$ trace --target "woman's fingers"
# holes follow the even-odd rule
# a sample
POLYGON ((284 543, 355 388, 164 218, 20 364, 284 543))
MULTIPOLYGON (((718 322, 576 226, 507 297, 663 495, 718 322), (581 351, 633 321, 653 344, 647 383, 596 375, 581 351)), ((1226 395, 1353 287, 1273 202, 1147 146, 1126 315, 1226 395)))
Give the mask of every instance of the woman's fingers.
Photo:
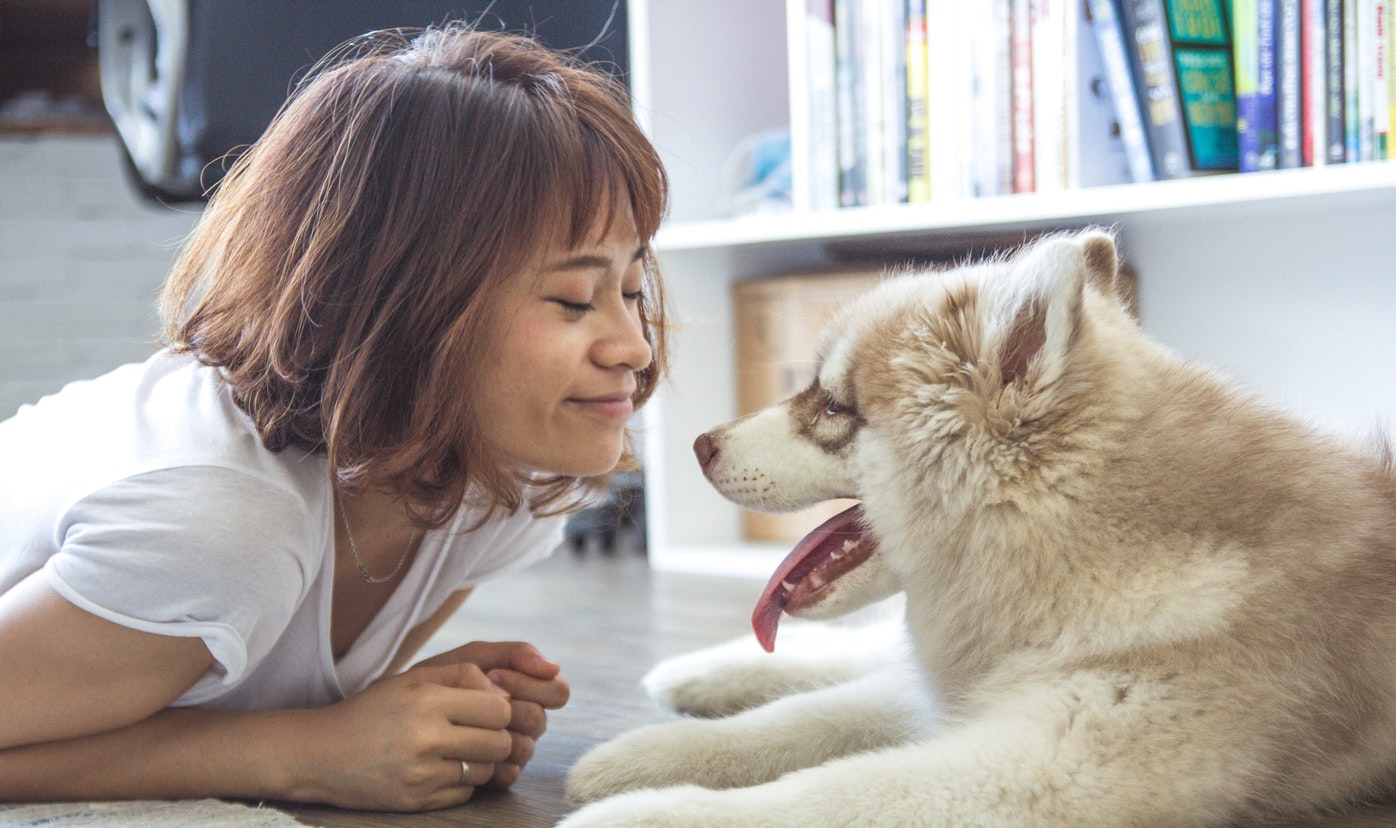
POLYGON ((488 672, 488 678, 490 682, 507 692, 512 699, 520 699, 534 702, 547 709, 558 709, 564 706, 570 698, 570 687, 566 680, 559 677, 540 678, 512 670, 504 669, 493 669, 488 672))

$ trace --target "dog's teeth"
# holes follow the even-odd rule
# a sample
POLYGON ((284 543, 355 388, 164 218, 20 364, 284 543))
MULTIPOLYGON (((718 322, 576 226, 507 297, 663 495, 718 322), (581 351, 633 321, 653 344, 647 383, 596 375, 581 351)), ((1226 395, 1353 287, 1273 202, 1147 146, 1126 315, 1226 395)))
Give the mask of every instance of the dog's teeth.
POLYGON ((840 551, 834 551, 830 553, 830 559, 835 561, 840 559, 845 556, 840 551))
POLYGON ((791 583, 787 581, 782 581, 781 586, 788 592, 793 592, 796 586, 796 585, 791 583))
POLYGON ((844 552, 848 552, 856 548, 860 545, 860 541, 856 539, 844 540, 842 547, 844 552))

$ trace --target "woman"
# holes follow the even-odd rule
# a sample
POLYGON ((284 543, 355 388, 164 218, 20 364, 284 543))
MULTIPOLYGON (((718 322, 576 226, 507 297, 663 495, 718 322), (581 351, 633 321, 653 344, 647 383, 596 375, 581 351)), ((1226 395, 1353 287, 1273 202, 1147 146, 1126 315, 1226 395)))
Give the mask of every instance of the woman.
POLYGON ((379 32, 349 46, 306 81, 222 184, 177 262, 161 298, 167 347, 148 361, 63 389, 0 426, 0 800, 209 797, 277 798, 367 809, 416 810, 461 804, 481 785, 510 786, 568 689, 556 665, 525 643, 472 643, 404 670, 416 651, 483 579, 541 559, 559 542, 562 519, 628 455, 626 422, 663 373, 663 307, 647 247, 666 205, 666 178, 613 81, 520 38, 446 26, 409 39, 379 32))

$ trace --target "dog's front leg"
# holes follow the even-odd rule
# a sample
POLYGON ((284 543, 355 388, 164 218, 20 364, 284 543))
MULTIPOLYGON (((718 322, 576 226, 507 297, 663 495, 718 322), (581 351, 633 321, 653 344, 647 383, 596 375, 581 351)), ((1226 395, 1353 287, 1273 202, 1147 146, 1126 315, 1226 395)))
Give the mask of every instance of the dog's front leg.
POLYGON ((889 620, 855 626, 841 626, 822 623, 787 623, 781 632, 780 646, 775 653, 764 652, 750 634, 730 642, 663 661, 642 680, 647 691, 661 706, 683 714, 711 718, 727 716, 766 704, 781 697, 860 679, 896 663, 913 661, 900 614, 889 620))
MULTIPOLYGON (((603 826, 648 826, 652 828, 777 828, 781 826, 925 826, 933 828, 1115 828, 1126 825, 1200 828, 1233 824, 1247 804, 1259 803, 1255 757, 1263 753, 1228 728, 1218 728, 1205 703, 1166 684, 1138 680, 1131 674, 1076 677, 1007 693, 970 720, 945 729, 940 735, 840 758, 751 787, 717 790, 692 784, 632 791, 586 806, 564 821, 558 828, 599 828, 603 826)), ((786 733, 785 743, 800 743, 818 762, 819 739, 829 734, 817 727, 803 740, 786 733)))
POLYGON ((773 780, 789 772, 854 753, 884 747, 927 735, 934 727, 933 707, 918 678, 907 665, 898 665, 849 683, 791 696, 725 719, 705 720, 685 719, 638 729, 600 746, 581 758, 568 776, 568 796, 575 802, 587 802, 629 790, 691 784, 711 788, 741 788, 773 780))

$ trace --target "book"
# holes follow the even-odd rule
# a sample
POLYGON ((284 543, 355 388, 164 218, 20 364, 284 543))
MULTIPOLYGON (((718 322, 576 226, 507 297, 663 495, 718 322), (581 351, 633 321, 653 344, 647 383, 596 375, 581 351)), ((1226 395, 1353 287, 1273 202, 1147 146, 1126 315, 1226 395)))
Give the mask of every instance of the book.
POLYGON ((1258 156, 1256 170, 1275 170, 1279 163, 1278 112, 1278 36, 1279 0, 1257 0, 1256 37, 1256 63, 1257 81, 1252 120, 1255 126, 1255 138, 1258 156))
POLYGON ((859 2, 854 24, 855 52, 860 63, 856 75, 857 80, 854 92, 858 109, 857 127, 862 133, 859 145, 861 152, 860 162, 864 169, 865 198, 861 203, 869 205, 885 204, 888 200, 886 166, 888 162, 884 140, 888 122, 885 87, 891 81, 886 72, 885 48, 888 36, 884 13, 887 2, 859 2))
POLYGON ((1358 38, 1358 8, 1365 0, 1346 0, 1343 5, 1342 33, 1343 37, 1344 141, 1346 160, 1351 163, 1362 161, 1359 139, 1360 112, 1358 102, 1360 84, 1358 38))
POLYGON ((1358 111, 1357 126, 1357 161, 1370 161, 1376 159, 1375 124, 1376 102, 1375 88, 1376 66, 1376 49, 1375 0, 1364 0, 1357 3, 1357 107, 1358 111))
POLYGON ((883 0, 877 24, 880 43, 879 55, 882 62, 879 71, 883 80, 881 92, 883 99, 883 127, 882 142, 884 183, 882 189, 882 203, 905 203, 907 199, 907 117, 906 20, 907 8, 903 0, 883 0))
MULTIPOLYGON (((1068 20, 1066 41, 1068 46, 1066 108, 1067 188, 1076 188, 1135 182, 1115 103, 1115 98, 1104 63, 1099 40, 1092 29, 1093 19, 1087 2, 1079 0, 1072 4, 1072 19, 1068 20)), ((1142 141, 1142 126, 1136 121, 1135 127, 1142 141)), ((1147 148, 1143 147, 1143 154, 1147 158, 1147 148)), ((1119 58, 1123 65, 1122 49, 1119 58)))
POLYGON ((979 22, 983 32, 975 40, 975 90, 977 98, 975 145, 982 148, 976 175, 976 194, 988 196, 1012 193, 1014 166, 1012 89, 1013 75, 1011 28, 1011 0, 989 0, 983 4, 970 4, 984 15, 979 22))
POLYGON ((1121 0, 1117 10, 1124 31, 1156 177, 1175 178, 1206 172, 1235 171, 1238 167, 1238 152, 1231 29, 1223 0, 1121 0))
POLYGON ((1236 97, 1239 168, 1240 172, 1255 172, 1261 169, 1260 109, 1259 90, 1260 77, 1259 54, 1259 0, 1233 0, 1233 34, 1234 92, 1236 97))
POLYGON ((931 199, 928 70, 926 0, 909 0, 907 7, 905 58, 906 62, 906 152, 907 200, 914 203, 926 202, 931 199))
POLYGON ((1011 0, 1010 11, 1011 15, 1010 28, 1012 85, 1011 90, 1012 122, 1013 172, 1012 193, 1030 193, 1035 191, 1034 147, 1033 76, 1031 25, 1031 0, 1011 0))
POLYGON ((1301 0, 1300 13, 1301 53, 1301 106, 1302 136, 1301 161, 1303 166, 1323 166, 1326 160, 1324 148, 1326 141, 1326 38, 1325 29, 1326 19, 1325 0, 1301 0))
POLYGON ((1347 80, 1345 55, 1346 39, 1344 28, 1346 15, 1345 7, 1349 0, 1326 0, 1324 12, 1325 66, 1325 117, 1325 164, 1346 163, 1346 111, 1347 101, 1346 86, 1347 80))
POLYGON ((1374 49, 1373 82, 1374 111, 1373 142, 1373 160, 1391 159, 1390 133, 1392 120, 1391 80, 1391 58, 1393 42, 1391 27, 1393 16, 1393 0, 1375 0, 1373 9, 1374 49))
POLYGON ((1066 82, 1067 50, 1065 20, 1066 0, 1031 0, 1029 9, 1031 42, 1034 191, 1039 192, 1059 191, 1066 187, 1066 134, 1067 130, 1066 103, 1069 91, 1066 82))
POLYGON ((1089 0, 1087 7, 1090 18, 1090 26, 1097 42, 1100 61, 1111 95, 1116 122, 1132 181, 1137 183, 1154 180, 1153 164, 1144 130, 1139 100, 1135 93, 1136 84, 1130 68, 1122 27, 1115 11, 1115 0, 1089 0))
POLYGON ((791 15, 790 26, 792 81, 803 80, 803 92, 792 87, 791 110, 792 125, 791 138, 792 170, 803 170, 803 176, 793 176, 793 198, 797 209, 826 210, 836 208, 839 202, 838 118, 835 71, 834 12, 832 0, 805 0, 803 14, 791 15))
POLYGON ((966 6, 946 2, 928 2, 927 7, 928 61, 928 107, 930 122, 930 168, 932 200, 937 201, 973 196, 971 174, 974 156, 982 149, 970 143, 974 127, 972 84, 973 80, 972 47, 975 33, 965 27, 972 21, 966 6))
POLYGON ((1396 159, 1396 135, 1392 135, 1392 131, 1396 126, 1396 0, 1382 0, 1386 13, 1382 15, 1381 22, 1382 31, 1385 48, 1386 106, 1386 159, 1396 159))
POLYGON ((859 51, 860 41, 857 35, 857 13, 862 5, 856 0, 835 0, 834 8, 836 105, 838 126, 836 152, 838 167, 838 183, 839 205, 843 207, 861 206, 867 203, 865 148, 863 144, 864 132, 859 126, 864 117, 862 96, 857 93, 860 83, 862 56, 859 51))
POLYGON ((1276 140, 1278 152, 1276 166, 1280 168, 1295 168, 1302 165, 1302 125, 1301 114, 1302 95, 1300 16, 1300 0, 1278 0, 1275 39, 1275 60, 1276 140))

